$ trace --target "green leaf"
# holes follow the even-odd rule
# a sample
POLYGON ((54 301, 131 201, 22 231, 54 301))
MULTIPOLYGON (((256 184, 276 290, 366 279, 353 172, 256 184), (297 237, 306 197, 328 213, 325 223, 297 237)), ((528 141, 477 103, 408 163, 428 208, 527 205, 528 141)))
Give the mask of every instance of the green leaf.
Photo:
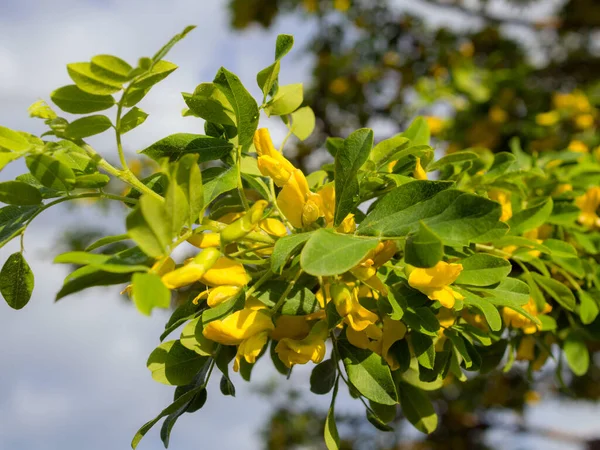
POLYGON ((210 168, 201 173, 205 183, 204 186, 204 205, 207 206, 220 195, 224 193, 237 188, 237 184, 238 178, 237 169, 235 166, 228 169, 218 168, 210 168))
POLYGON ((186 325, 181 332, 180 341, 183 346, 203 356, 208 356, 212 355, 215 346, 214 342, 204 337, 202 333, 203 330, 202 317, 198 316, 186 325))
POLYGON ((236 123, 238 130, 238 144, 242 146, 248 145, 252 142, 254 134, 257 128, 259 119, 259 110, 255 100, 245 88, 238 77, 224 68, 221 68, 213 81, 225 95, 232 107, 236 117, 236 123))
POLYGON ((189 224, 189 220, 190 216, 189 211, 189 205, 187 201, 187 197, 182 187, 177 182, 172 174, 165 196, 165 202, 164 206, 165 216, 163 219, 166 223, 168 227, 168 235, 171 237, 179 236, 182 228, 185 224, 189 224))
POLYGON ((206 360, 206 357, 199 356, 197 353, 186 348, 178 340, 163 343, 156 348, 150 355, 147 362, 147 366, 151 373, 154 380, 164 384, 179 386, 185 385, 191 382, 206 360))
POLYGON ((281 274, 285 265, 291 256, 301 246, 313 235, 310 231, 305 233, 301 233, 285 236, 277 240, 274 246, 273 252, 271 256, 271 270, 277 274, 281 274))
POLYGON ((343 150, 344 144, 344 140, 343 138, 335 137, 328 137, 325 142, 327 151, 329 152, 331 156, 335 158, 335 157, 338 152, 343 150))
POLYGON ((73 139, 79 139, 99 134, 112 127, 112 124, 109 118, 103 115, 93 115, 91 116, 87 116, 76 120, 68 124, 65 130, 65 135, 73 139))
POLYGON ((574 374, 578 376, 582 376, 586 374, 589 368, 590 356, 587 346, 583 338, 575 332, 571 331, 563 343, 563 350, 565 354, 567 362, 574 374))
POLYGON ((275 56, 275 60, 279 60, 283 58, 292 48, 294 43, 294 39, 293 35, 283 34, 278 34, 276 41, 275 56))
POLYGON ((551 198, 547 198, 549 199, 538 205, 520 211, 514 214, 507 222, 510 227, 509 234, 514 235, 522 234, 527 231, 538 227, 546 223, 553 209, 553 202, 551 198))
POLYGON ((313 111, 309 106, 305 106, 296 110, 291 115, 291 122, 290 130, 296 137, 302 141, 308 138, 312 133, 315 127, 315 115, 313 111))
POLYGON ((85 92, 75 85, 68 85, 51 92, 50 97, 55 104, 63 111, 74 114, 86 114, 105 110, 111 108, 115 103, 114 98, 110 95, 95 95, 85 92))
POLYGON ((2 151, 2 148, 0 148, 0 170, 1 170, 7 165, 11 162, 24 156, 23 153, 19 153, 6 151, 2 151))
POLYGON ((76 177, 72 169, 58 160, 46 154, 39 154, 35 155, 31 155, 26 158, 26 164, 30 172, 43 186, 60 191, 68 191, 72 189, 75 182, 76 177))
POLYGON ((123 234, 119 235, 106 236, 99 239, 85 248, 85 252, 90 252, 94 250, 103 246, 108 245, 125 240, 129 239, 128 234, 123 234))
POLYGON ((445 190, 449 185, 441 182, 415 181, 400 186, 384 196, 362 222, 358 229, 359 234, 379 236, 400 237, 416 231, 421 220, 440 238, 445 245, 456 246, 465 245, 488 231, 498 223, 502 211, 499 204, 473 194, 469 194, 453 189, 445 190))
POLYGON ((134 107, 126 113, 121 119, 118 127, 121 134, 124 134, 130 131, 145 122, 145 121, 148 116, 148 114, 136 107, 134 107))
POLYGON ((411 223, 415 222, 414 231, 418 226, 418 220, 413 219, 415 206, 428 200, 434 197, 439 193, 451 187, 453 183, 433 181, 418 180, 407 183, 392 190, 378 201, 372 211, 368 214, 358 228, 358 234, 379 235, 399 236, 409 231, 411 227, 403 225, 408 219, 412 219, 411 223))
POLYGON ((129 74, 133 69, 127 62, 115 56, 109 55, 95 55, 91 61, 91 68, 92 72, 103 78, 110 79, 117 83, 121 83, 129 80, 129 74))
POLYGON ((91 63, 83 62, 81 63, 73 63, 67 65, 67 70, 70 77, 80 89, 90 94, 97 95, 108 95, 116 93, 122 89, 122 83, 118 82, 94 72, 91 63))
POLYGON ((267 116, 276 115, 286 115, 295 111, 303 102, 303 83, 293 84, 284 86, 280 86, 277 93, 269 103, 264 107, 267 116))
POLYGON ((335 361, 332 359, 328 359, 316 365, 311 372, 310 381, 310 391, 316 394, 324 395, 330 392, 333 388, 335 384, 337 376, 337 367, 335 361))
POLYGON ((159 276, 153 273, 135 273, 132 278, 132 295, 134 304, 142 314, 149 315, 154 307, 162 308, 166 309, 170 307, 171 294, 168 288, 164 285, 159 276))
POLYGON ((571 290, 562 283, 554 279, 545 277, 537 273, 533 272, 531 274, 536 283, 561 306, 570 311, 574 311, 576 304, 576 299, 571 290))
POLYGON ((132 82, 131 87, 135 90, 148 90, 156 84, 161 81, 178 68, 178 66, 168 61, 162 60, 157 62, 152 66, 151 70, 137 78, 132 82))
POLYGON ((438 422, 438 418, 429 397, 419 389, 407 383, 401 382, 398 389, 399 391, 400 402, 404 416, 411 422, 416 429, 424 433, 429 434, 433 432, 437 428, 438 422))
POLYGON ((197 116, 204 119, 209 122, 230 126, 235 126, 236 117, 232 107, 227 98, 215 84, 211 83, 202 83, 196 87, 193 94, 182 93, 185 102, 192 112, 197 116))
POLYGON ((259 87, 263 93, 263 98, 265 99, 272 92, 273 88, 277 86, 278 81, 278 77, 280 72, 280 61, 275 61, 275 62, 258 72, 256 80, 259 87))
MULTIPOLYGON (((295 285, 288 293, 285 301, 281 309, 281 314, 286 315, 305 315, 310 314, 320 309, 319 303, 314 294, 310 289, 305 286, 299 285, 295 285)), ((288 282, 281 280, 272 280, 263 284, 257 291, 254 296, 263 303, 269 307, 273 307, 285 292, 289 285, 288 282)))
POLYGON ((198 163, 198 155, 194 154, 186 154, 178 162, 173 181, 179 186, 184 194, 188 207, 189 218, 188 223, 190 226, 199 219, 199 216, 204 207, 204 195, 203 190, 202 177, 198 163))
POLYGON ((27 262, 21 252, 11 254, 4 264, 0 272, 0 292, 7 303, 11 308, 18 310, 23 308, 30 300, 34 287, 34 276, 27 262))
POLYGON ((498 283, 508 276, 512 269, 511 263, 503 258, 483 253, 479 253, 470 256, 460 261, 463 267, 463 269, 455 283, 460 284, 464 284, 476 286, 487 286, 498 283))
POLYGON ((326 418, 324 430, 324 439, 326 446, 328 450, 340 450, 340 440, 335 420, 335 400, 337 396, 339 380, 336 380, 333 393, 330 407, 326 418))
POLYGON ((389 156, 408 145, 411 141, 406 137, 404 137, 401 133, 389 138, 384 140, 375 145, 371 151, 369 158, 377 166, 381 165, 382 163, 386 161, 389 156))
POLYGON ((405 251, 405 261, 410 264, 416 267, 426 268, 435 266, 442 258, 444 253, 442 243, 438 236, 433 233, 428 227, 421 222, 418 231, 414 234, 409 236, 406 242, 405 251))
POLYGON ((166 249, 171 242, 171 229, 167 220, 167 214, 165 208, 164 203, 155 198, 145 194, 140 199, 138 206, 127 216, 126 223, 128 234, 145 253, 152 257, 159 257, 166 253, 166 249))
POLYGON ((398 403, 398 397, 393 379, 388 365, 383 362, 380 356, 368 350, 359 349, 353 346, 346 341, 339 341, 338 344, 341 356, 350 381, 355 388, 366 398, 375 402, 386 405, 393 405, 398 403))
POLYGON ((0 202, 15 205, 36 205, 42 203, 42 197, 38 189, 26 183, 19 181, 8 181, 4 182, 0 182, 0 202))
POLYGON ((231 143, 221 139, 202 135, 186 133, 178 133, 169 136, 158 141, 140 152, 148 156, 156 161, 166 157, 171 161, 175 161, 187 154, 199 154, 199 163, 219 159, 229 154, 233 147, 231 143))
POLYGON ((46 102, 42 100, 38 100, 31 105, 28 110, 30 117, 39 118, 44 120, 48 119, 52 120, 57 118, 56 114, 53 110, 46 102))
POLYGON ((480 297, 468 291, 457 288, 458 292, 465 296, 464 297, 463 301, 466 306, 478 309, 484 316, 489 326, 492 331, 499 331, 502 326, 502 319, 496 307, 485 298, 480 297))
POLYGON ((471 161, 479 159, 479 154, 469 151, 461 151, 446 155, 438 160, 428 165, 428 170, 431 171, 439 169, 447 165, 458 164, 468 161, 471 161))
MULTIPOLYGON (((432 311, 429 307, 415 307, 415 308, 406 306, 404 309, 403 321, 413 330, 425 335, 436 337, 438 334, 440 327, 439 321, 432 311)), ((397 290, 396 294, 402 291, 397 290)))
POLYGON ((0 147, 11 151, 20 152, 28 150, 31 146, 30 142, 21 134, 6 127, 0 126, 0 147))
POLYGON ((344 141, 343 149, 337 152, 335 156, 335 210, 334 225, 338 226, 344 219, 359 203, 359 184, 357 175, 359 170, 368 158, 373 144, 373 130, 364 128, 351 133, 344 141))
POLYGON ((277 38, 275 52, 275 62, 266 68, 260 71, 257 75, 257 84, 262 91, 265 98, 277 84, 280 67, 280 60, 292 49, 294 40, 292 35, 279 34, 277 38))
POLYGON ((522 281, 515 278, 508 277, 500 282, 499 284, 491 287, 477 287, 476 289, 485 293, 495 298, 520 305, 524 305, 528 303, 530 295, 530 290, 528 285, 522 281))
POLYGON ((110 177, 104 174, 96 173, 97 174, 81 175, 76 177, 74 188, 100 188, 106 186, 110 181, 110 177))
POLYGON ((353 268, 372 250, 377 246, 380 240, 372 238, 363 238, 356 236, 344 234, 340 234, 324 229, 319 229, 313 233, 302 250, 300 264, 304 271, 312 275, 319 276, 329 276, 343 273, 353 268))
POLYGON ((40 207, 34 206, 19 206, 11 205, 1 208, 0 209, 0 247, 2 247, 13 238, 18 235, 25 229, 26 225, 30 218, 40 211, 40 207))
POLYGON ((434 368, 436 354, 433 339, 429 336, 413 331, 410 335, 414 353, 420 365, 431 370, 434 368))
POLYGON ((584 291, 579 291, 578 293, 580 301, 579 313, 581 320, 584 325, 588 325, 594 322, 600 311, 599 310, 598 304, 591 295, 584 291))
POLYGON ((413 121, 407 130, 405 130, 402 134, 403 137, 410 139, 411 143, 411 146, 429 145, 430 137, 430 132, 429 127, 426 120, 422 117, 416 117, 413 121))
POLYGON ((172 48, 175 45, 181 40, 186 37, 187 34, 197 27, 194 25, 186 26, 182 32, 176 35, 155 54, 152 59, 155 62, 162 60, 172 48))

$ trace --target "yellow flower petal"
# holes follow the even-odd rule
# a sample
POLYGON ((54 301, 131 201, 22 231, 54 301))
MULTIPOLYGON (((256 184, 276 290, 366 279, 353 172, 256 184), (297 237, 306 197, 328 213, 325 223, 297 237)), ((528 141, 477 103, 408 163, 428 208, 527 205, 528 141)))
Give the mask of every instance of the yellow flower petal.
POLYGON ((243 265, 225 257, 221 257, 217 261, 208 271, 201 276, 200 281, 209 286, 220 286, 224 285, 233 286, 245 286, 250 280, 243 265))
POLYGON ((258 310, 249 308, 245 308, 231 314, 222 320, 216 320, 207 324, 203 330, 204 337, 218 343, 226 345, 236 345, 256 334, 266 331, 274 330, 274 326, 270 316, 262 310, 258 310))

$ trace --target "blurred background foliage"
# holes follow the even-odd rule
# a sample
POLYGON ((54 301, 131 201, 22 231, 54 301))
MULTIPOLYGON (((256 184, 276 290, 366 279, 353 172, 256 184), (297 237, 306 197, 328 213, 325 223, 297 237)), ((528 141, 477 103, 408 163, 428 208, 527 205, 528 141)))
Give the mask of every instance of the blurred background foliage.
MULTIPOLYGON (((481 0, 412 0, 408 2, 388 0, 229 0, 231 27, 241 32, 258 27, 269 28, 285 15, 306 23, 309 40, 303 51, 310 55, 312 79, 305 81, 305 103, 314 109, 318 125, 310 139, 287 146, 300 168, 314 170, 328 157, 323 145, 328 136, 345 136, 354 129, 367 126, 375 128, 377 139, 382 140, 405 129, 415 115, 426 115, 434 138, 433 144, 440 153, 482 147, 497 151, 509 151, 509 140, 518 137, 524 150, 537 154, 565 150, 600 153, 599 116, 600 95, 600 2, 596 0, 521 0, 503 1, 481 0)), ((589 402, 600 401, 600 370, 597 357, 584 377, 564 376, 559 362, 534 375, 517 363, 509 373, 495 372, 470 378, 466 383, 447 382, 442 389, 430 393, 440 416, 438 431, 427 437, 403 435, 402 417, 396 417, 396 431, 382 434, 372 428, 365 418, 342 414, 338 419, 344 449, 486 449, 485 431, 495 428, 516 435, 539 437, 590 449, 600 448, 600 443, 549 428, 533 428, 520 419, 526 408, 547 396, 589 402), (509 412, 517 417, 513 425, 497 419, 497 414, 509 412)), ((322 448, 323 423, 326 412, 316 409, 294 390, 276 406, 263 431, 265 447, 270 450, 322 448)), ((267 395, 280 390, 264 389, 267 395)), ((525 442, 521 448, 535 448, 525 442)))

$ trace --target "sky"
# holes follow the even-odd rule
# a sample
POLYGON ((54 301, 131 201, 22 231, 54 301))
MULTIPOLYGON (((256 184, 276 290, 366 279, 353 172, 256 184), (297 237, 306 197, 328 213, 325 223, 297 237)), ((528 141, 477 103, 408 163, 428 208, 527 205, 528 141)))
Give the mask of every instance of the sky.
MULTIPOLYGON (((0 349, 0 360, 4 369, 0 379, 0 450, 89 450, 126 449, 136 430, 171 402, 173 388, 155 383, 144 365, 149 354, 157 344, 169 312, 156 310, 150 319, 139 314, 111 288, 95 288, 54 303, 54 297, 67 273, 65 267, 52 264, 53 251, 70 220, 85 228, 101 223, 112 233, 123 232, 122 215, 101 212, 91 206, 74 210, 61 206, 43 213, 25 234, 26 256, 36 276, 34 294, 27 308, 16 312, 0 301, 0 335, 5 343, 0 349)), ((239 35, 229 30, 226 2, 214 0, 0 0, 0 125, 39 134, 43 129, 41 122, 28 118, 27 107, 39 98, 47 99, 53 89, 71 83, 65 68, 66 63, 89 60, 95 54, 114 54, 134 64, 140 56, 152 55, 165 41, 191 23, 199 27, 173 49, 167 58, 181 67, 158 86, 138 105, 151 115, 144 125, 126 135, 124 145, 130 153, 144 148, 158 139, 176 132, 201 132, 203 126, 197 119, 180 117, 183 104, 180 91, 192 91, 198 83, 211 80, 221 64, 238 74, 256 96, 255 73, 272 62, 275 37, 278 33, 295 34, 297 49, 302 47, 312 24, 283 18, 269 31, 256 28, 239 35)), ((264 398, 238 377, 235 381, 237 398, 220 396, 217 379, 209 391, 208 402, 200 412, 180 418, 172 434, 170 447, 179 450, 206 448, 254 450, 262 447, 259 432, 270 412, 274 400, 264 398)), ((298 49, 285 58, 280 81, 285 84, 309 79, 309 63, 298 49)), ((590 430, 579 417, 591 412, 563 405, 547 414, 557 424, 569 422, 582 424, 582 434, 590 430)), ((89 139, 94 147, 108 158, 115 158, 111 135, 89 139)), ((309 366, 296 369, 288 383, 308 391, 309 366)), ((158 426, 147 435, 138 448, 145 450, 161 449, 158 426)), ((265 382, 276 376, 265 360, 253 373, 255 382, 265 382)), ((0 173, 0 181, 10 180, 25 170, 21 163, 13 163, 0 173)), ((343 394, 338 412, 362 411, 361 407, 343 394)), ((18 249, 15 242, 0 249, 0 262, 18 249)), ((310 396, 311 405, 327 408, 329 397, 310 396)), ((501 448, 516 448, 502 435, 497 439, 501 448)), ((432 21, 451 21, 452 17, 431 17, 432 21)), ((398 2, 410 9, 414 2, 398 2)), ((561 445, 555 448, 579 448, 561 445)))

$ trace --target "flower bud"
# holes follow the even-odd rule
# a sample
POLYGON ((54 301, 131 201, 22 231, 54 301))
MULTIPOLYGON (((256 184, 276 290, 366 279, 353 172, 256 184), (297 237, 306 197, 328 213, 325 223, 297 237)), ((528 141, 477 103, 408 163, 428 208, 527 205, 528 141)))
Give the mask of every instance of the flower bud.
POLYGON ((262 218, 264 210, 269 203, 264 200, 260 200, 255 202, 247 213, 220 231, 220 241, 225 244, 240 240, 253 230, 262 218))

